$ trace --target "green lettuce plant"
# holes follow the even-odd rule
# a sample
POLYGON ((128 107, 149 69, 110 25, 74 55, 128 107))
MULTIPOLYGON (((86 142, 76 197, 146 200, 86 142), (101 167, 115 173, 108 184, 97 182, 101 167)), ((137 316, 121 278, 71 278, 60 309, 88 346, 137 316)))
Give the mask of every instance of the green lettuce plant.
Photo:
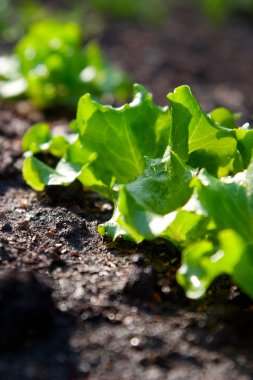
POLYGON ((188 86, 181 86, 167 96, 171 107, 160 108, 155 105, 151 95, 141 85, 135 85, 133 101, 119 108, 101 105, 87 94, 79 100, 76 120, 71 124, 72 133, 60 136, 52 133, 47 125, 41 124, 35 126, 27 132, 23 139, 23 147, 25 154, 23 173, 26 182, 36 190, 40 191, 49 185, 66 185, 78 179, 85 187, 98 192, 112 200, 115 206, 112 219, 99 226, 99 232, 114 239, 121 237, 139 242, 161 238, 172 242, 182 251, 182 263, 177 274, 177 280, 184 288, 188 297, 197 298, 203 296, 214 279, 222 274, 228 274, 236 284, 253 298, 253 175, 252 149, 253 145, 253 132, 247 124, 237 128, 237 116, 223 108, 216 109, 209 114, 204 113, 188 86), (57 165, 52 168, 38 158, 42 152, 56 157, 57 165))
POLYGON ((98 99, 124 100, 129 96, 131 83, 127 75, 111 66, 103 56, 98 44, 90 41, 83 50, 81 30, 78 25, 72 22, 63 23, 47 20, 33 25, 27 34, 20 41, 15 48, 13 57, 0 57, 0 98, 8 98, 27 95, 39 108, 50 108, 64 105, 71 108, 75 108, 79 99, 84 93, 89 92, 98 99))

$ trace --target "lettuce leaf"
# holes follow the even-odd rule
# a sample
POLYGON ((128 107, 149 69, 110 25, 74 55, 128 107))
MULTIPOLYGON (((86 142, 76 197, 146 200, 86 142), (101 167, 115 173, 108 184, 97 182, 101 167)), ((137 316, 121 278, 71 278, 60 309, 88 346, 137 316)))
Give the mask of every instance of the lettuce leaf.
MULTIPOLYGON (((145 239, 153 239, 163 233, 167 228, 174 216, 170 214, 179 207, 184 205, 191 196, 192 190, 189 185, 192 178, 192 173, 172 151, 163 160, 147 160, 147 167, 142 176, 138 177, 135 181, 129 184, 120 186, 118 190, 119 194, 117 202, 116 220, 120 227, 135 240, 139 242, 145 239)), ((110 236, 111 232, 111 223, 107 222, 104 226, 104 233, 110 236)), ((112 219, 115 224, 115 214, 112 219)), ((112 235, 113 239, 116 236, 112 235)))
POLYGON ((237 149, 237 142, 234 136, 234 132, 217 124, 202 111, 197 101, 192 94, 189 86, 181 86, 168 96, 172 109, 172 119, 171 142, 172 149, 184 160, 194 167, 207 168, 210 173, 217 175, 219 167, 227 166, 236 153, 237 149))
MULTIPOLYGON (((132 102, 119 108, 115 108, 108 106, 104 106, 95 101, 88 95, 84 95, 80 100, 77 113, 76 127, 79 132, 80 140, 87 150, 96 153, 97 159, 87 168, 109 188, 115 183, 128 183, 135 179, 138 175, 142 174, 145 166, 145 156, 153 158, 159 157, 163 155, 168 143, 171 119, 168 109, 155 106, 151 94, 143 87, 139 85, 134 85, 134 97, 132 102)), ((89 178, 84 176, 82 181, 84 185, 92 189, 93 187, 93 181, 89 178)))
MULTIPOLYGON (((83 185, 93 190, 98 191, 113 200, 115 193, 112 188, 115 183, 129 183, 144 172, 146 155, 152 158, 162 156, 168 144, 171 122, 171 117, 168 108, 162 108, 155 105, 151 94, 143 87, 135 84, 133 102, 118 108, 103 106, 88 95, 84 95, 79 101, 76 121, 72 125, 72 129, 76 131, 78 136, 75 142, 66 146, 63 154, 64 160, 70 164, 78 163, 83 165, 79 178, 83 185)), ((23 138, 23 148, 32 154, 41 152, 45 142, 48 150, 51 154, 56 155, 51 148, 55 138, 44 125, 40 125, 28 131, 23 138)), ((32 186, 32 180, 29 176, 30 171, 24 171, 25 180, 32 186)), ((48 184, 48 177, 41 177, 41 189, 48 184)))

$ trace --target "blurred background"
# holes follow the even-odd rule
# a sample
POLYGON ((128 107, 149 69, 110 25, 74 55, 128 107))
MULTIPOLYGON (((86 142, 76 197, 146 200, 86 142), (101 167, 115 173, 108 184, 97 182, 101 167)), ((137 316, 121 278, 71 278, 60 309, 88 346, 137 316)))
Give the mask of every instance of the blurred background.
POLYGON ((27 32, 31 24, 50 18, 60 21, 74 21, 81 27, 83 43, 97 39, 106 58, 116 67, 128 73, 134 81, 145 85, 154 95, 156 101, 162 105, 167 104, 166 95, 178 85, 187 84, 191 86, 193 91, 206 111, 219 106, 225 106, 236 112, 242 112, 247 121, 252 118, 253 108, 253 0, 137 0, 70 0, 0 0, 0 55, 11 53, 15 45, 27 32))

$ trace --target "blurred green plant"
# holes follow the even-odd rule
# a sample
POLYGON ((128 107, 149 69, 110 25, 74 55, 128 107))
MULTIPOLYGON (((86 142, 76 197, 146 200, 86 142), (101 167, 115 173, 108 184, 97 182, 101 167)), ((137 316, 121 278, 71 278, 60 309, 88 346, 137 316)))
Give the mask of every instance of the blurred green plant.
POLYGON ((54 2, 38 0, 0 0, 0 35, 3 43, 12 43, 18 41, 25 33, 30 26, 35 23, 50 18, 62 22, 66 22, 71 19, 76 22, 84 29, 86 34, 93 34, 99 32, 103 29, 104 24, 101 16, 94 12, 88 4, 88 2, 81 2, 77 0, 72 0, 71 3, 63 0, 54 2), (83 20, 86 20, 84 25, 83 20))
POLYGON ((168 5, 173 1, 169 0, 166 1, 162 0, 123 0, 89 0, 89 6, 94 10, 102 13, 108 16, 113 17, 120 18, 118 19, 134 20, 142 22, 148 22, 155 23, 161 21, 167 14, 168 9, 168 5))
POLYGON ((245 16, 253 17, 253 0, 197 0, 197 2, 203 10, 209 17, 215 21, 221 22, 226 20, 230 18, 233 14, 237 13, 242 14, 245 16))
POLYGON ((21 0, 17 3, 13 0, 0 0, 0 34, 3 42, 12 42, 18 40, 24 33, 28 25, 32 23, 37 22, 44 19, 47 15, 49 13, 48 10, 37 1, 29 0, 21 0))
MULTIPOLYGON (((70 2, 66 0, 61 0, 53 2, 49 0, 0 0, 0 35, 3 42, 10 42, 17 41, 25 32, 30 24, 52 17, 60 21, 66 21, 70 19, 78 23, 82 28, 85 27, 86 33, 96 33, 102 30, 107 17, 122 20, 131 20, 143 23, 158 23, 168 16, 169 10, 183 3, 190 3, 186 0, 116 0, 89 0, 83 1, 73 0, 70 2), (84 27, 83 22, 84 17, 86 21, 84 27)), ((247 17, 253 17, 253 0, 194 0, 193 2, 205 12, 212 20, 220 22, 227 20, 235 13, 240 13, 247 17)))
POLYGON ((147 1, 143 0, 136 1, 132 0, 88 0, 84 1, 72 0, 71 2, 64 0, 54 2, 38 0, 0 0, 0 34, 3 42, 10 42, 17 41, 25 32, 30 25, 48 18, 53 18, 59 21, 66 21, 70 19, 76 22, 89 33, 93 33, 101 30, 104 26, 104 20, 105 16, 114 17, 121 19, 134 20, 143 23, 151 23, 158 22, 166 16, 168 7, 175 0, 151 0, 147 1), (83 22, 84 17, 86 21, 84 27, 83 22))
POLYGON ((33 25, 27 33, 16 46, 13 56, 0 58, 0 98, 9 98, 26 95, 40 108, 47 108, 64 105, 70 107, 75 107, 80 96, 87 92, 91 93, 98 99, 106 101, 124 100, 128 97, 131 87, 131 81, 127 75, 114 67, 104 58, 98 44, 94 42, 89 42, 83 50, 82 45, 82 35, 79 27, 75 22, 63 23, 47 20, 33 25))

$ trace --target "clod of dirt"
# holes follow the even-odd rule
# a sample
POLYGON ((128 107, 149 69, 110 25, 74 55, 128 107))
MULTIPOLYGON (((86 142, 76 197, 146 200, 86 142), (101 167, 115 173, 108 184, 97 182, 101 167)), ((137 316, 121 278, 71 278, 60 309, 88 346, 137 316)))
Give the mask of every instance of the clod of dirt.
POLYGON ((0 263, 2 263, 4 261, 8 261, 10 262, 15 260, 15 259, 12 253, 5 247, 4 242, 3 243, 0 239, 0 263))
POLYGON ((132 263, 136 265, 138 267, 144 267, 145 265, 145 255, 142 253, 137 253, 139 254, 135 254, 132 258, 132 263))
POLYGON ((45 190, 47 196, 50 201, 54 204, 60 204, 62 203, 66 205, 66 203, 69 204, 77 203, 78 204, 82 204, 84 201, 84 197, 85 197, 84 193, 83 188, 80 182, 76 181, 74 183, 67 187, 57 186, 47 186, 45 190))
POLYGON ((54 321, 54 315, 56 311, 51 295, 51 291, 49 287, 40 282, 32 272, 10 272, 0 277, 0 347, 8 345, 18 340, 22 340, 26 338, 44 333, 51 326, 54 321))
POLYGON ((160 294, 160 289, 157 283, 157 277, 156 272, 154 268, 150 266, 144 268, 139 266, 139 262, 136 267, 130 275, 124 287, 123 292, 124 295, 129 296, 140 299, 145 301, 154 302, 160 302, 161 299, 160 294))

